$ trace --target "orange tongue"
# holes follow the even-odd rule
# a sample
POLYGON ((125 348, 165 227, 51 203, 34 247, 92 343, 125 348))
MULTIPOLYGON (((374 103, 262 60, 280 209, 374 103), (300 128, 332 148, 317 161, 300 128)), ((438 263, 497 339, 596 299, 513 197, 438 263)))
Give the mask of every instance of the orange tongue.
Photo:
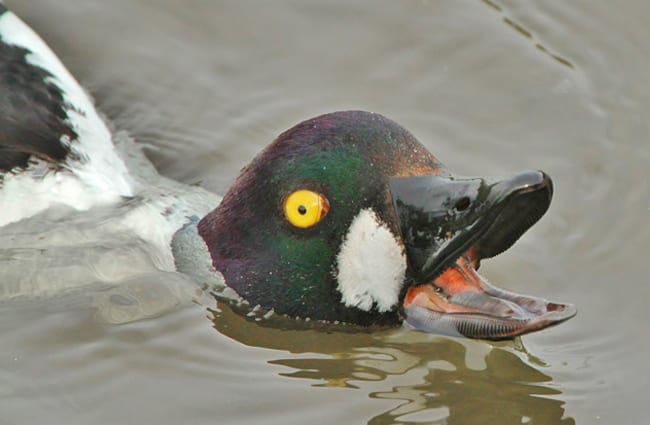
POLYGON ((464 256, 458 259, 454 265, 449 268, 434 280, 433 284, 443 290, 449 296, 462 292, 477 292, 481 290, 480 281, 480 277, 472 265, 469 259, 464 256))
POLYGON ((439 276, 431 283, 410 287, 405 298, 404 305, 408 306, 414 303, 432 310, 447 313, 469 313, 474 311, 474 309, 450 303, 448 298, 461 293, 476 293, 483 292, 480 282, 481 278, 473 267, 472 254, 468 252, 467 255, 461 257, 449 268, 439 276))

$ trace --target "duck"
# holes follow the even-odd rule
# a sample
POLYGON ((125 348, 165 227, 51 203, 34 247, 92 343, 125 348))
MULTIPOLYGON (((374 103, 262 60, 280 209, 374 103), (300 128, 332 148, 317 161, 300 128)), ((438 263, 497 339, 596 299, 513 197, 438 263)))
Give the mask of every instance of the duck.
MULTIPOLYGON (((550 176, 539 170, 525 171, 503 179, 455 176, 405 128, 381 114, 355 110, 333 112, 308 119, 283 132, 245 167, 222 198, 199 188, 171 181, 160 176, 127 134, 112 129, 95 107, 93 101, 41 38, 0 2, 0 233, 30 219, 75 216, 75 226, 86 221, 79 217, 119 214, 119 229, 148 242, 157 267, 182 273, 201 284, 221 285, 246 304, 297 320, 343 323, 365 327, 406 325, 423 332, 492 340, 509 339, 565 322, 576 314, 576 306, 498 289, 477 272, 481 262, 507 250, 548 211, 554 189, 550 176)), ((118 227, 109 227, 101 237, 109 237, 118 227)))

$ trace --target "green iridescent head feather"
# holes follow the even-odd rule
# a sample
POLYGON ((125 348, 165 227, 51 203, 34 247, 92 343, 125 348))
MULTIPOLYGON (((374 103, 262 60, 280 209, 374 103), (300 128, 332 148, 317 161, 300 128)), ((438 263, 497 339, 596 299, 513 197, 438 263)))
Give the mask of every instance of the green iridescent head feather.
POLYGON ((347 111, 328 114, 305 121, 283 133, 244 169, 219 206, 199 223, 199 232, 209 247, 214 266, 223 274, 227 284, 253 305, 259 304, 283 314, 323 320, 334 320, 368 324, 394 323, 398 321, 397 310, 382 315, 344 306, 336 287, 336 257, 352 221, 362 209, 371 208, 395 234, 399 233, 392 206, 388 186, 388 177, 439 173, 441 165, 410 133, 396 123, 380 115, 358 111, 347 111), (324 219, 310 228, 297 228, 286 220, 282 207, 286 196, 298 189, 308 189, 322 194, 329 200, 330 210, 324 219))

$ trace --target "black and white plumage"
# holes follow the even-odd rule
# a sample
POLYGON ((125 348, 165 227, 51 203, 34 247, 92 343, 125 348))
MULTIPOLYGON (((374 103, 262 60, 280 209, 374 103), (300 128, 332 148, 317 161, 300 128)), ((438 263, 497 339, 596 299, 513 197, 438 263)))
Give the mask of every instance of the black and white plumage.
POLYGON ((35 32, 2 4, 0 0, 0 300, 58 294, 61 290, 107 284, 116 289, 97 293, 93 302, 107 321, 126 321, 149 316, 194 296, 196 285, 177 273, 170 245, 175 232, 195 216, 203 216, 219 203, 219 197, 195 186, 188 186, 160 176, 130 136, 124 132, 112 132, 96 110, 91 99, 56 56, 35 32), (129 305, 115 305, 112 295, 131 300, 129 305), (161 304, 160 297, 167 286, 170 296, 161 304), (149 283, 155 283, 156 291, 146 291, 149 283))
POLYGON ((116 153, 111 133, 95 109, 91 99, 40 37, 4 6, 0 5, 0 209, 0 226, 34 215, 55 204, 66 205, 80 210, 133 195, 133 184, 123 160, 116 153), (26 194, 36 195, 26 200, 26 194))
POLYGON ((51 81, 53 75, 43 68, 31 64, 26 57, 31 53, 27 48, 4 42, 6 35, 0 39, 0 94, 0 111, 0 170, 5 172, 28 167, 30 157, 37 158, 55 165, 64 161, 69 153, 69 143, 77 139, 77 134, 66 121, 67 115, 65 108, 63 94, 60 88, 51 81))

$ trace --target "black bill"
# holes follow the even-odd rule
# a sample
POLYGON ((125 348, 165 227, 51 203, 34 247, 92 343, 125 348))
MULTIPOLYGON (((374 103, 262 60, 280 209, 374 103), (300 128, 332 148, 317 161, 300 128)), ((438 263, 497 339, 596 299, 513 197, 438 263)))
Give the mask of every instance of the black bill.
POLYGON ((409 264, 407 274, 410 280, 403 304, 407 322, 419 329, 429 332, 488 339, 507 339, 560 323, 576 315, 576 308, 570 304, 553 303, 539 298, 511 293, 492 286, 476 272, 482 259, 492 257, 506 250, 548 210, 552 196, 552 183, 548 175, 540 171, 528 171, 500 181, 491 182, 484 179, 431 175, 391 179, 391 190, 409 264))

